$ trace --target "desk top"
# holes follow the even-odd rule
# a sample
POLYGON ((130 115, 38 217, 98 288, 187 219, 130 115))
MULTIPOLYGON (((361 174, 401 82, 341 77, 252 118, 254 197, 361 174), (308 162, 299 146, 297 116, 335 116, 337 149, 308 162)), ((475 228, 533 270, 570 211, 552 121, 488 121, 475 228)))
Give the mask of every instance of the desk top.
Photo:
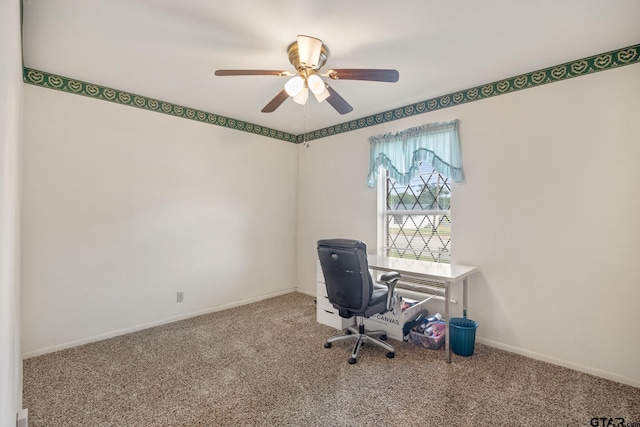
POLYGON ((451 282, 455 282, 468 276, 477 271, 477 267, 457 264, 438 263, 425 261, 375 255, 368 255, 368 264, 371 269, 385 271, 396 271, 402 274, 412 275, 427 279, 451 282))

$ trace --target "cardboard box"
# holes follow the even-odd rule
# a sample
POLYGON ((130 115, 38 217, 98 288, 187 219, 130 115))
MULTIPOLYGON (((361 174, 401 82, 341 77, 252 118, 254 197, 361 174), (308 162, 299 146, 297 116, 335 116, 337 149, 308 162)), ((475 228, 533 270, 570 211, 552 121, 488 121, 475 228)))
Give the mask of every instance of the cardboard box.
POLYGON ((382 314, 373 315, 369 318, 364 319, 364 325, 366 330, 382 330, 386 332, 388 337, 399 341, 403 341, 403 327, 406 322, 414 318, 420 312, 426 308, 425 304, 427 300, 422 301, 418 301, 404 298, 399 296, 393 310, 382 314), (404 302, 413 303, 413 305, 403 311, 402 308, 404 302))

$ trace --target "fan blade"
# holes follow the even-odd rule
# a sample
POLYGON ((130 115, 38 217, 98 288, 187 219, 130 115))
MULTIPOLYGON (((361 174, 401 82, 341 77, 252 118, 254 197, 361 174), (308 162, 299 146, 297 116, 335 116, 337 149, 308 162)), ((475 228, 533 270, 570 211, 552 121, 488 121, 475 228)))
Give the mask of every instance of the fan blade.
POLYGON ((332 79, 337 80, 341 79, 346 80, 364 80, 369 81, 392 82, 397 82, 399 78, 399 73, 397 70, 389 69, 330 69, 326 75, 332 79))
POLYGON ((303 66, 313 68, 318 68, 322 47, 323 44, 321 40, 313 37, 302 35, 298 35, 297 40, 298 52, 300 64, 303 66))
POLYGON ((341 114, 345 114, 350 112, 354 109, 349 103, 334 90, 333 90, 328 84, 326 88, 330 95, 326 99, 328 103, 332 106, 341 114))
POLYGON ((274 70, 216 70, 215 73, 216 76, 232 76, 255 75, 263 75, 286 76, 294 74, 288 71, 274 70))
POLYGON ((261 111, 261 112, 266 113, 270 113, 276 110, 289 96, 285 90, 284 89, 276 95, 261 111))

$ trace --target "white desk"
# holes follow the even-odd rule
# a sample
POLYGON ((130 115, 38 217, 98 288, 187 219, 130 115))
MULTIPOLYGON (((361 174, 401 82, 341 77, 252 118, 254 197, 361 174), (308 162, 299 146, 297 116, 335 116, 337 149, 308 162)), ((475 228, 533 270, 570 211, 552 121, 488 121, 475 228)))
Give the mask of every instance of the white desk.
POLYGON ((425 279, 432 280, 444 283, 445 291, 445 310, 444 317, 446 328, 445 341, 446 359, 449 364, 451 362, 450 333, 449 327, 450 311, 450 285, 461 280, 463 281, 463 316, 466 317, 467 313, 467 280, 468 276, 477 271, 477 267, 471 266, 430 262, 374 255, 369 255, 368 260, 369 268, 373 270, 384 271, 396 271, 400 273, 425 279))

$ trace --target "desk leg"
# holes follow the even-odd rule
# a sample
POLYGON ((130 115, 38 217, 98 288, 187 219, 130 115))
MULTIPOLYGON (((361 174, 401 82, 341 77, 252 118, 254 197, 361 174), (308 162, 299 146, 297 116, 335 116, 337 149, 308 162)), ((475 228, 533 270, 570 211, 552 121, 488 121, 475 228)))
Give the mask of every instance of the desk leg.
POLYGON ((463 280, 463 317, 466 318, 467 316, 468 301, 467 292, 467 277, 464 277, 463 280))
POLYGON ((445 281, 445 328, 446 331, 445 336, 445 343, 446 359, 447 363, 451 363, 450 333, 450 283, 445 281))

